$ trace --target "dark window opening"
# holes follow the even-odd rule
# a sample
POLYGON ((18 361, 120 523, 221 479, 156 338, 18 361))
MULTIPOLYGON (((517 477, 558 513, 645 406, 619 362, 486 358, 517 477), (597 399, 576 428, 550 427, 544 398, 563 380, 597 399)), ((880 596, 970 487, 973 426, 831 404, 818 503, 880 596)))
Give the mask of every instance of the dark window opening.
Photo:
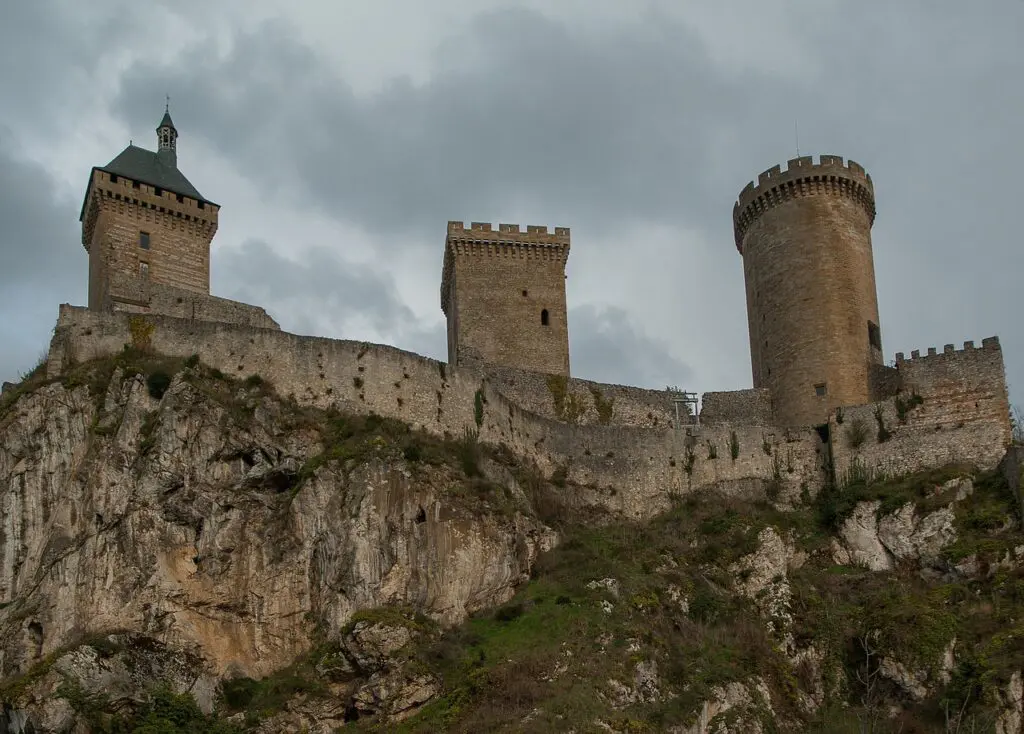
POLYGON ((815 395, 818 397, 824 397, 827 393, 827 388, 826 384, 822 383, 814 385, 815 395))
POLYGON ((177 200, 179 203, 183 203, 184 199, 184 198, 182 195, 178 194, 177 196, 177 200))
POLYGON ((881 343, 880 330, 879 326, 868 320, 868 333, 870 346, 881 351, 881 343))
POLYGON ((132 186, 135 189, 139 189, 140 187, 140 183, 137 181, 133 181, 132 186))
POLYGON ((148 250, 150 249, 150 234, 147 232, 140 232, 140 237, 139 242, 141 249, 148 250))
POLYGON ((117 183, 118 181, 118 176, 115 174, 110 174, 110 179, 111 183, 117 183))
POLYGON ((199 201, 198 204, 198 208, 203 209, 205 208, 205 204, 203 201, 199 201))
POLYGON ((161 188, 157 187, 154 190, 155 195, 158 196, 162 196, 163 191, 161 188))
POLYGON ((526 290, 522 290, 522 295, 523 297, 527 297, 528 295, 528 291, 526 290))
POLYGON ((541 323, 544 327, 549 325, 549 313, 547 309, 543 309, 541 312, 541 323))

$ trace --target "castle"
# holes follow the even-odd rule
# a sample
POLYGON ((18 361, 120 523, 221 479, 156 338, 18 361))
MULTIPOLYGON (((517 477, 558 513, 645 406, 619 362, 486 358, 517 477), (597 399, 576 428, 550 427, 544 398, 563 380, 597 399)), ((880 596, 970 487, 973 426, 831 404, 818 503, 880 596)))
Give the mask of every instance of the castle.
POLYGON ((570 377, 565 271, 570 248, 570 228, 499 224, 448 222, 439 299, 447 320, 448 364, 389 347, 287 334, 263 309, 209 294, 210 250, 220 207, 202 196, 177 167, 177 131, 167 110, 157 129, 156 152, 130 145, 105 166, 92 168, 82 208, 82 242, 89 254, 89 308, 62 306, 47 367, 53 375, 74 362, 113 353, 130 343, 180 357, 193 355, 231 375, 260 374, 300 402, 394 416, 426 430, 453 435, 474 424, 482 439, 503 443, 548 471, 560 470, 593 493, 588 501, 619 505, 630 514, 644 514, 670 494, 707 486, 742 488, 773 481, 800 492, 845 475, 854 466, 893 474, 957 461, 993 467, 1010 439, 1009 404, 999 339, 896 357, 894 367, 884 366, 870 233, 876 212, 872 180, 861 165, 836 156, 800 157, 768 170, 743 188, 732 210, 735 240, 744 268, 753 388, 703 394, 699 413, 692 414, 680 393, 597 383, 570 377))

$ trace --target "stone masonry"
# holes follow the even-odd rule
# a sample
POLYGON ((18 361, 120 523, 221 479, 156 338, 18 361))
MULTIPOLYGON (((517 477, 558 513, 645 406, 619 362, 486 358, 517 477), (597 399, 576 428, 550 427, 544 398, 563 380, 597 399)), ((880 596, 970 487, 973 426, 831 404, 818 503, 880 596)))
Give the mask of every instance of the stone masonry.
POLYGON ((177 168, 177 132, 167 112, 157 129, 159 150, 153 152, 131 145, 104 167, 93 167, 81 210, 82 243, 89 254, 89 307, 95 310, 166 314, 182 318, 229 322, 264 328, 280 328, 262 308, 210 296, 210 245, 218 227, 219 206, 201 196, 177 168))
POLYGON ((875 214, 873 184, 861 166, 851 161, 846 166, 840 156, 823 155, 816 165, 810 156, 790 160, 786 172, 775 166, 743 189, 733 211, 736 246, 743 257, 754 388, 767 387, 773 395, 775 418, 783 425, 823 424, 832 408, 868 402, 871 365, 883 362, 870 233, 875 214))
POLYGON ((209 294, 210 266, 209 249, 218 225, 219 206, 159 189, 153 185, 94 169, 88 187, 82 216, 82 242, 89 254, 89 307, 101 308, 107 299, 117 295, 109 293, 109 278, 115 273, 204 294, 209 294), (148 250, 143 245, 144 235, 148 240, 148 250))
POLYGON ((570 230, 557 226, 552 234, 543 226, 528 226, 523 233, 516 224, 500 224, 496 232, 489 223, 474 222, 468 230, 462 222, 450 221, 444 255, 440 302, 447 319, 449 362, 454 365, 492 365, 565 375, 569 375, 569 355, 565 277, 565 268, 570 246, 570 230))

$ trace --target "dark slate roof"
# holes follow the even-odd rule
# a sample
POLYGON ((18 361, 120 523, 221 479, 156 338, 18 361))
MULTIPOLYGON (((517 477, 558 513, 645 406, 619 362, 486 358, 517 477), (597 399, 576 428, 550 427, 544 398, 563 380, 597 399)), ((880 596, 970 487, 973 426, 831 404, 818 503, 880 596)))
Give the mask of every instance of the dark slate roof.
POLYGON ((130 144, 121 153, 105 166, 99 167, 100 170, 128 178, 202 201, 207 201, 176 167, 169 165, 154 152, 130 144))
POLYGON ((176 130, 174 125, 169 114, 169 110, 164 112, 165 113, 157 129, 167 126, 171 128, 176 130))

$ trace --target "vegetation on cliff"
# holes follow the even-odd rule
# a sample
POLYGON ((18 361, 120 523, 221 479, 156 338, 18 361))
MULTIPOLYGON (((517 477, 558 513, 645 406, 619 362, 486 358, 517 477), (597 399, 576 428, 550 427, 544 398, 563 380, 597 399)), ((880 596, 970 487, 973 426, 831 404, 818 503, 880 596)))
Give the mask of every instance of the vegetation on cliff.
MULTIPOLYGON (((217 682, 205 714, 191 695, 165 680, 143 680, 129 708, 78 684, 73 673, 98 660, 130 670, 166 652, 145 647, 145 630, 123 630, 70 642, 23 673, 0 682, 0 700, 10 707, 25 706, 35 685, 56 669, 62 677, 57 694, 91 731, 142 733, 284 731, 295 721, 330 722, 337 730, 414 732, 544 731, 700 732, 711 718, 739 732, 992 731, 1009 704, 1005 693, 1024 662, 1024 542, 1016 499, 1004 475, 960 466, 889 480, 861 475, 843 489, 829 488, 795 508, 775 506, 767 496, 727 497, 704 495, 679 498, 670 510, 646 522, 632 522, 569 502, 576 488, 543 476, 502 449, 480 445, 473 433, 439 439, 389 419, 302 408, 279 396, 259 378, 231 379, 192 360, 167 360, 130 349, 115 359, 83 365, 54 380, 39 370, 0 403, 0 427, 18 419, 16 401, 49 384, 88 391, 97 408, 90 427, 91 451, 100 452, 118 436, 123 415, 106 412, 114 374, 141 375, 150 400, 162 402, 177 380, 189 385, 191 400, 217 405, 224 436, 272 417, 277 429, 309 436, 308 451, 293 464, 238 487, 282 513, 327 474, 349 476, 370 463, 386 463, 418 481, 439 484, 443 501, 483 516, 537 519, 558 530, 561 542, 541 556, 512 599, 447 630, 412 605, 360 609, 335 631, 313 611, 308 618, 313 644, 289 666, 261 678, 232 674, 217 682), (891 554, 891 568, 876 572, 844 559, 851 520, 866 505, 876 518, 912 517, 914 533, 939 512, 953 518, 935 557, 891 554)), ((141 466, 159 451, 160 428, 176 419, 163 406, 144 415, 134 461, 141 466)))

